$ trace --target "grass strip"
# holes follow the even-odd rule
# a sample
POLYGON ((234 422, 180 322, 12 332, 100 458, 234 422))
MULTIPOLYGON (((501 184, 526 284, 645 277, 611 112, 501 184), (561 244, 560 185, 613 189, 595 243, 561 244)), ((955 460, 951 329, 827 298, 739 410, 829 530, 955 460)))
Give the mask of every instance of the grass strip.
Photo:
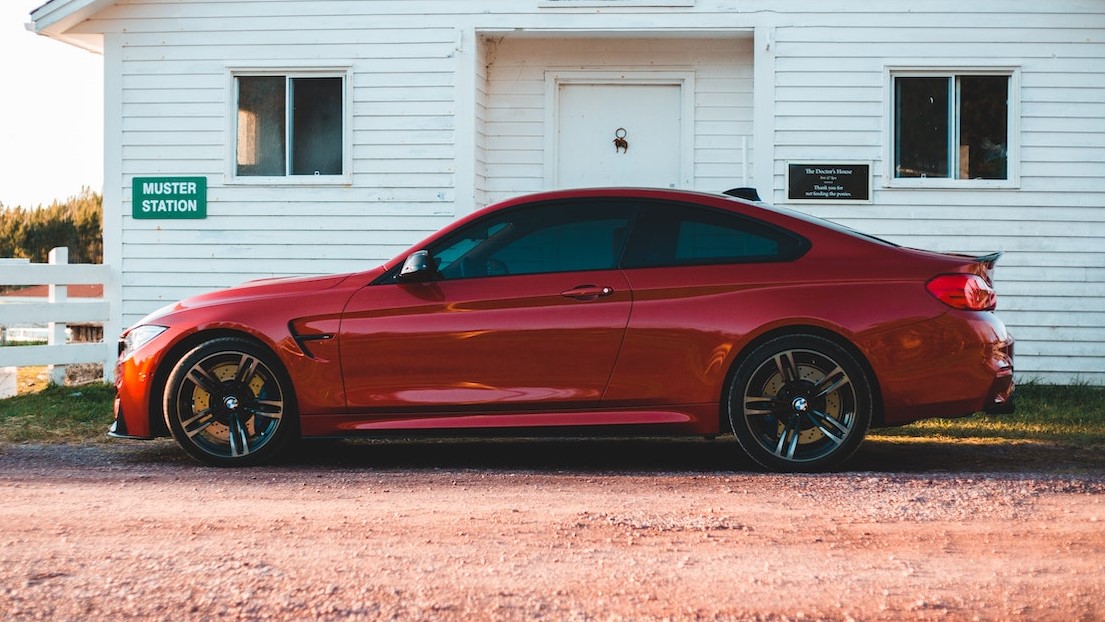
POLYGON ((19 443, 82 442, 106 440, 106 432, 113 419, 114 386, 106 383, 94 383, 78 386, 51 385, 40 391, 0 400, 0 443, 19 443))
POLYGON ((907 426, 875 430, 872 436, 969 438, 1042 441, 1084 448, 1105 446, 1105 387, 1082 385, 1047 385, 1035 383, 1025 383, 1016 388, 1016 413, 1009 415, 976 415, 964 418, 924 420, 907 426))
MULTIPOLYGON (((1016 441, 1024 440, 1056 443, 1082 448, 1105 447, 1105 387, 1082 385, 1064 386, 1027 383, 1017 388, 1017 410, 1016 414, 999 416, 977 415, 968 418, 926 420, 902 427, 873 430, 872 437, 984 439, 1016 441)), ((113 385, 97 383, 75 387, 51 386, 38 392, 0 400, 0 442, 14 443, 85 442, 106 439, 105 433, 112 420, 113 385)))

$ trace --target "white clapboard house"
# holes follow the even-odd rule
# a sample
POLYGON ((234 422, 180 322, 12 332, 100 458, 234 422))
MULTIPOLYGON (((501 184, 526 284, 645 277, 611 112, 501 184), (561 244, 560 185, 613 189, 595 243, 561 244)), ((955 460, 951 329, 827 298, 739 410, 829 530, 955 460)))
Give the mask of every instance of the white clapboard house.
POLYGON ((51 0, 31 14, 33 31, 104 55, 105 96, 105 261, 114 269, 112 333, 170 300, 258 277, 354 271, 382 262, 448 221, 501 198, 560 186, 643 185, 716 191, 753 185, 765 200, 831 219, 906 245, 953 251, 1006 253, 997 266, 1000 314, 1015 331, 1020 378, 1105 384, 1105 3, 1098 0, 902 0, 236 0, 51 0))

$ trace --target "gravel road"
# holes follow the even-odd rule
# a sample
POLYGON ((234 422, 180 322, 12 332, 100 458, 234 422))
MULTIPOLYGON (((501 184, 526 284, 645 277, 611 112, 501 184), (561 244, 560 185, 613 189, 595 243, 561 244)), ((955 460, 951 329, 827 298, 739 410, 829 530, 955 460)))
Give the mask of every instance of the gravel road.
POLYGON ((311 444, 277 466, 221 471, 195 465, 169 442, 0 447, 0 619, 9 620, 919 620, 1104 620, 1105 608, 1105 453, 1042 445, 875 439, 867 441, 847 472, 804 476, 765 474, 739 458, 733 440, 519 441, 449 440, 311 444))

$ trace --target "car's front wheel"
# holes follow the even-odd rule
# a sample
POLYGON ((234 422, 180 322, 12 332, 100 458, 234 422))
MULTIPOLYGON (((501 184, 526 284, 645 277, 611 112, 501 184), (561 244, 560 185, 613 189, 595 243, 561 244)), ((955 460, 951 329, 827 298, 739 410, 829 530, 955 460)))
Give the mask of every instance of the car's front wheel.
POLYGON ((188 454, 205 463, 218 466, 252 465, 268 461, 287 445, 296 432, 294 405, 290 384, 280 364, 268 350, 248 340, 233 337, 212 339, 194 348, 176 363, 168 379, 164 396, 164 410, 167 424, 174 438, 188 454))
POLYGON ((819 336, 802 334, 776 337, 755 348, 739 365, 729 389, 728 408, 732 428, 740 445, 755 461, 772 470, 807 472, 824 471, 838 466, 858 449, 870 425, 873 406, 871 381, 854 356, 834 342, 819 336))

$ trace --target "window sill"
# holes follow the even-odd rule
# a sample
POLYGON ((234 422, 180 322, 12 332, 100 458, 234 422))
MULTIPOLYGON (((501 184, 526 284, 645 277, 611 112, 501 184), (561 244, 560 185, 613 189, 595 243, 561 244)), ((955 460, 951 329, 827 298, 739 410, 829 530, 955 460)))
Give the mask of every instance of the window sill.
POLYGON ((895 178, 884 183, 882 188, 889 189, 941 189, 964 190, 986 189, 1003 190, 1018 189, 1019 185, 1018 181, 1013 179, 999 180, 967 179, 917 178, 895 178))
POLYGON ((694 7, 696 0, 541 0, 537 3, 539 8, 598 7, 694 7))
POLYGON ((347 175, 337 176, 278 176, 274 177, 260 176, 239 177, 229 176, 225 179, 225 185, 256 186, 308 187, 328 187, 348 186, 352 184, 352 177, 347 175))

